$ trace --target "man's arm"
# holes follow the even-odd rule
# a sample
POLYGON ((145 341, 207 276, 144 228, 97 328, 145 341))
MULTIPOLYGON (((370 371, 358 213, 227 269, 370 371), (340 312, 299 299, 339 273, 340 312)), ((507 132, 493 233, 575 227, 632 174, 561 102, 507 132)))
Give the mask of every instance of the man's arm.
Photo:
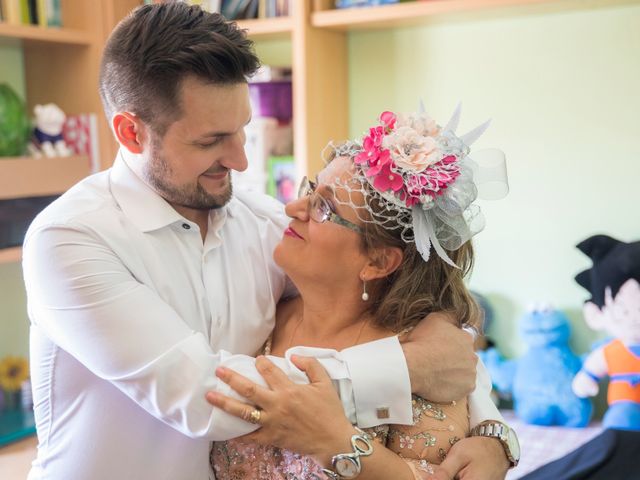
MULTIPOLYGON (((114 385, 149 413, 187 436, 211 438, 216 434, 233 434, 235 425, 225 423, 204 400, 205 391, 219 389, 221 384, 213 374, 216 367, 231 355, 225 352, 213 353, 204 334, 191 329, 169 304, 164 302, 151 288, 135 278, 113 251, 98 238, 83 228, 69 225, 42 228, 29 233, 24 246, 24 272, 30 318, 54 343, 81 362, 91 372, 114 385)), ((247 356, 243 363, 253 365, 253 359, 247 356)), ((238 431, 237 435, 246 433, 246 428, 238 431)))
POLYGON ((448 315, 440 313, 435 313, 428 316, 413 329, 407 339, 403 341, 402 345, 410 377, 412 392, 432 401, 445 403, 460 399, 470 394, 476 386, 476 364, 478 359, 473 349, 473 338, 469 333, 457 327, 448 315))

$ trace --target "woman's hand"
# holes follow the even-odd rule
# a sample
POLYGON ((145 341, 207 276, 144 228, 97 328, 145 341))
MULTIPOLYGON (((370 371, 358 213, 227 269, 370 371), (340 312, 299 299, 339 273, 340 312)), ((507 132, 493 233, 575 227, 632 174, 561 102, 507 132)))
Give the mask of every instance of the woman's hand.
POLYGON ((329 465, 331 457, 337 453, 351 451, 350 438, 356 431, 345 416, 342 404, 329 377, 320 363, 316 359, 292 355, 291 360, 298 368, 306 373, 310 381, 309 385, 298 385, 289 380, 283 372, 264 356, 256 358, 256 367, 268 385, 270 389, 261 387, 234 371, 221 367, 216 370, 216 376, 253 404, 245 403, 214 392, 208 392, 206 398, 209 403, 233 415, 248 421, 251 417, 251 413, 256 407, 261 410, 259 423, 261 428, 252 433, 240 438, 244 441, 276 446, 316 458, 323 466, 329 465))
POLYGON ((497 439, 476 436, 463 438, 452 446, 445 459, 440 465, 434 467, 434 474, 431 478, 439 480, 504 480, 510 465, 503 447, 497 439))

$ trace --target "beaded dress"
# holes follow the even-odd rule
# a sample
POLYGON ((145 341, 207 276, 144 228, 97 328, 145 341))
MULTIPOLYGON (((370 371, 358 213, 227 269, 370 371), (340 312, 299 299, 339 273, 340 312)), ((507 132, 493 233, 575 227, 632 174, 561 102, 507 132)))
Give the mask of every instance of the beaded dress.
MULTIPOLYGON (((466 399, 446 404, 434 403, 415 395, 412 398, 413 425, 398 425, 390 424, 364 429, 377 443, 385 446, 394 452, 408 464, 417 480, 428 478, 433 471, 432 465, 441 463, 452 445, 469 434, 469 422, 468 403, 466 399)), ((210 461, 217 480, 324 480, 328 477, 322 473, 322 468, 313 458, 275 447, 246 443, 233 439, 226 441, 212 443, 210 461)), ((270 354, 270 340, 265 346, 265 354, 270 354)))

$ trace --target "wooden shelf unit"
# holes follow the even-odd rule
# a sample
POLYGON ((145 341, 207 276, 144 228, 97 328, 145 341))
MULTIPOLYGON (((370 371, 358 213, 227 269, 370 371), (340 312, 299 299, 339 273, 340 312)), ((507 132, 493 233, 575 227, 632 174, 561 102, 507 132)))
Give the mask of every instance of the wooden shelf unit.
POLYGON ((290 39, 293 29, 293 21, 292 17, 276 17, 262 20, 258 19, 242 20, 237 22, 239 27, 247 30, 250 37, 255 40, 263 40, 286 39, 290 39))
POLYGON ((555 0, 436 0, 418 1, 372 7, 343 9, 324 9, 315 11, 310 19, 312 27, 330 29, 340 31, 386 29, 418 25, 425 22, 429 17, 475 10, 546 3, 551 3, 555 0))
MULTIPOLYGON (((106 38, 119 19, 142 1, 136 0, 61 0, 62 17, 64 28, 46 28, 35 26, 0 23, 0 43, 21 46, 24 62, 25 92, 27 108, 30 115, 36 104, 55 103, 67 114, 93 113, 97 114, 100 159, 101 167, 105 168, 111 165, 116 148, 111 133, 104 116, 97 86, 101 54, 106 38)), ((45 159, 19 158, 0 158, 0 199, 61 194, 91 172, 88 157, 76 156, 72 157, 45 159)), ((0 249, 0 263, 21 261, 21 248, 0 249)))
POLYGON ((14 263, 22 261, 22 247, 12 247, 10 248, 0 249, 0 264, 9 263, 14 263))
POLYGON ((80 30, 61 28, 45 28, 37 26, 25 25, 16 25, 0 22, 0 38, 11 38, 19 40, 25 43, 36 43, 41 42, 49 44, 55 44, 85 46, 89 46, 93 41, 93 37, 84 31, 80 30))
POLYGON ((19 198, 60 194, 90 174, 89 158, 85 156, 73 156, 69 157, 45 158, 38 159, 23 157, 14 158, 0 157, 0 199, 19 198))

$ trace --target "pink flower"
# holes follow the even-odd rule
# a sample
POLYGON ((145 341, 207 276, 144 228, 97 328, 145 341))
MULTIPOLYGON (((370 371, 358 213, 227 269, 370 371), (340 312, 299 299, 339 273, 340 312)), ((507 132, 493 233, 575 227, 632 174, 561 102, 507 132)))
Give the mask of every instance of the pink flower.
POLYGON ((393 130, 395 126, 397 117, 396 116, 393 112, 385 111, 380 116, 380 121, 385 125, 388 130, 393 130))
POLYGON ((374 160, 369 162, 369 168, 367 172, 367 176, 375 176, 381 171, 382 167, 390 163, 391 159, 390 152, 387 150, 379 150, 377 158, 374 160))
POLYGON ((389 190, 396 192, 403 188, 404 184, 402 176, 391 170, 391 162, 387 162, 381 167, 378 174, 375 176, 373 185, 378 191, 385 192, 389 190))
POLYGON ((354 159, 355 164, 369 164, 376 161, 379 155, 379 147, 375 145, 375 141, 370 136, 364 137, 363 145, 363 149, 354 159))
POLYGON ((371 138, 375 146, 378 147, 381 145, 386 132, 385 133, 385 129, 381 126, 376 127, 370 128, 370 131, 369 138, 371 138))

